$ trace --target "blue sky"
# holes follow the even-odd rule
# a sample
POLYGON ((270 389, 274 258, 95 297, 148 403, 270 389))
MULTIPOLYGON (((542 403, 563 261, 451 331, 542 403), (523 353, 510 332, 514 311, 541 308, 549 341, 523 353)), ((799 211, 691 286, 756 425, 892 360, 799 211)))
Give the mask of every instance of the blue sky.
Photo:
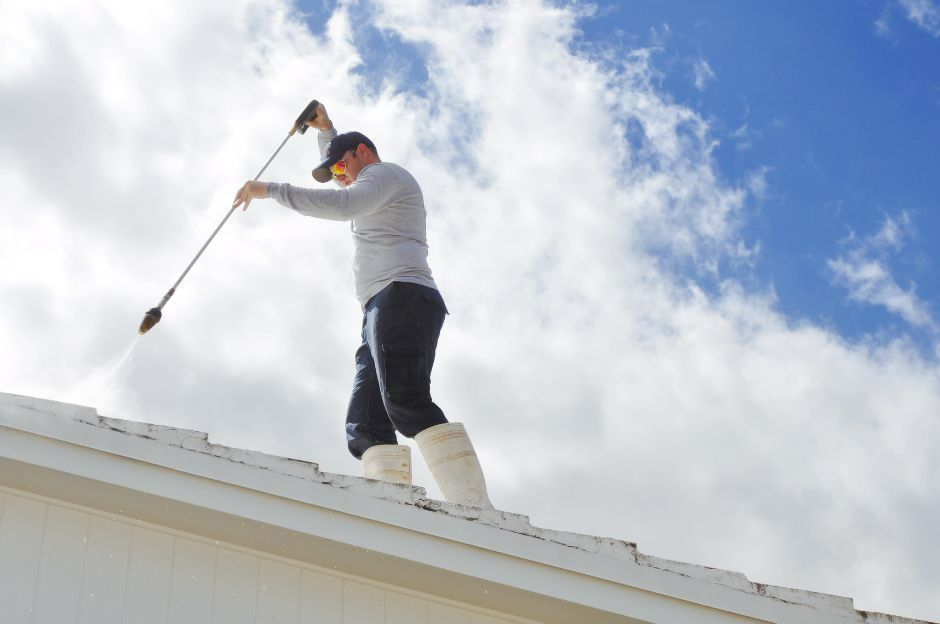
MULTIPOLYGON (((762 176, 764 191, 748 200, 742 230, 744 244, 760 252, 748 264, 723 262, 717 275, 685 262, 681 270, 705 289, 714 292, 719 281, 729 278, 775 293, 779 309, 796 323, 808 320, 835 330, 853 343, 873 337, 910 339, 929 358, 940 338, 936 329, 914 324, 869 298, 850 298, 851 285, 837 278, 828 263, 855 251, 857 264, 871 251, 859 251, 858 241, 876 235, 888 220, 905 223, 899 242, 875 257, 900 290, 914 295, 934 320, 940 310, 940 280, 931 243, 940 233, 940 178, 935 174, 940 160, 940 36, 910 19, 907 7, 893 0, 802 2, 731 0, 634 0, 630 2, 575 3, 582 13, 572 47, 590 56, 612 51, 623 55, 636 48, 650 49, 663 95, 698 112, 707 120, 717 173, 730 185, 746 187, 752 176, 762 176)), ((365 20, 353 21, 363 62, 355 71, 377 90, 393 75, 399 89, 425 95, 428 83, 425 49, 365 20)), ((298 5, 313 33, 324 30, 327 4, 301 1, 298 5)), ((369 12, 369 3, 353 3, 353 12, 369 12)))
MULTIPOLYGON (((530 516, 535 525, 632 541, 646 554, 743 572, 753 581, 854 597, 856 607, 938 620, 940 578, 932 552, 939 526, 940 296, 937 276, 940 5, 936 0, 559 3, 537 0, 462 3, 435 0, 167 2, 155 3, 26 1, 0 3, 0 189, 0 304, 0 374, 0 391, 96 407, 102 415, 208 432, 212 442, 315 462, 326 472, 360 476, 361 464, 346 452, 344 423, 362 315, 353 290, 349 225, 305 218, 267 199, 229 219, 146 336, 136 335, 142 316, 167 290, 311 97, 325 102, 338 129, 366 131, 386 160, 405 166, 421 184, 427 208, 431 268, 450 310, 438 348, 431 391, 450 419, 468 424, 497 508, 530 516)), ((264 178, 308 187, 317 144, 309 133, 290 139, 264 178)), ((433 480, 416 453, 415 482, 438 498, 433 480)))
POLYGON ((940 157, 940 39, 904 18, 902 7, 890 2, 852 2, 642 1, 599 4, 598 17, 582 21, 585 42, 619 39, 638 45, 658 45, 656 65, 664 74, 663 86, 674 98, 695 108, 711 121, 713 134, 722 144, 714 153, 723 175, 736 182, 767 167, 767 198, 753 203, 747 233, 751 241, 761 241, 761 255, 753 270, 762 281, 773 281, 782 309, 790 315, 830 323, 850 338, 883 331, 913 334, 921 343, 929 339, 881 307, 847 301, 844 289, 834 289, 824 261, 842 253, 842 243, 851 232, 864 236, 878 231, 886 217, 908 212, 913 232, 902 251, 891 257, 891 269, 902 288, 916 282, 918 295, 936 312, 940 303, 940 281, 931 244, 940 234, 940 178, 936 175, 940 157), (704 60, 714 75, 700 90, 694 83, 694 66, 704 60), (879 33, 878 20, 883 20, 888 31, 879 33))

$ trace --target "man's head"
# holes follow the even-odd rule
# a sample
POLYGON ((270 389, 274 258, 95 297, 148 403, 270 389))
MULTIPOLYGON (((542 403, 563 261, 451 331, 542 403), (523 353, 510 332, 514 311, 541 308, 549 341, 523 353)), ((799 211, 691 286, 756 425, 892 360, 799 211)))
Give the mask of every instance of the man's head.
POLYGON ((380 161, 375 145, 370 139, 360 132, 350 132, 338 135, 330 142, 326 157, 312 172, 313 177, 319 182, 324 183, 335 177, 342 185, 348 185, 355 181, 360 171, 367 165, 380 161))

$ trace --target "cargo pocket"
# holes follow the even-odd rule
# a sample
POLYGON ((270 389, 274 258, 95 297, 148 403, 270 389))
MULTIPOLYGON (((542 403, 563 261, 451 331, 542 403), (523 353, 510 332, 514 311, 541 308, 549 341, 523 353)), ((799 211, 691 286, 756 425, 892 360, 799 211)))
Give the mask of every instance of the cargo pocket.
POLYGON ((414 346, 382 344, 382 349, 385 372, 385 384, 387 396, 389 401, 396 404, 407 404, 422 400, 430 397, 430 378, 425 354, 414 346))
POLYGON ((444 312, 445 316, 450 314, 441 295, 437 290, 426 288, 422 293, 424 300, 435 305, 437 307, 444 312))

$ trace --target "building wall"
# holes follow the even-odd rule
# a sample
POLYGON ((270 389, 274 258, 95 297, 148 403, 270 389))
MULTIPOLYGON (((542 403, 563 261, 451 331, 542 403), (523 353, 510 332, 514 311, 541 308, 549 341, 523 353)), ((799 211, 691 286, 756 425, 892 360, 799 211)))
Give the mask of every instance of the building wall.
POLYGON ((364 579, 157 526, 0 487, 0 623, 103 622, 120 623, 213 622, 426 623, 475 623, 520 622, 517 618, 364 579))

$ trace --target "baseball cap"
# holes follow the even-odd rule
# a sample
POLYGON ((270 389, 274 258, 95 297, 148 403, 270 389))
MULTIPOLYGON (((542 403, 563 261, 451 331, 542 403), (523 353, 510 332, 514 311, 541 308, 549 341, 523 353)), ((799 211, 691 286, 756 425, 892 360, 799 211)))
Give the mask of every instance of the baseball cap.
POLYGON ((326 158, 313 169, 312 174, 317 182, 324 183, 329 181, 333 178, 329 168, 340 160, 345 153, 356 148, 360 144, 364 144, 374 152, 377 152, 374 144, 370 139, 360 132, 353 131, 337 135, 331 141, 328 146, 326 158))

